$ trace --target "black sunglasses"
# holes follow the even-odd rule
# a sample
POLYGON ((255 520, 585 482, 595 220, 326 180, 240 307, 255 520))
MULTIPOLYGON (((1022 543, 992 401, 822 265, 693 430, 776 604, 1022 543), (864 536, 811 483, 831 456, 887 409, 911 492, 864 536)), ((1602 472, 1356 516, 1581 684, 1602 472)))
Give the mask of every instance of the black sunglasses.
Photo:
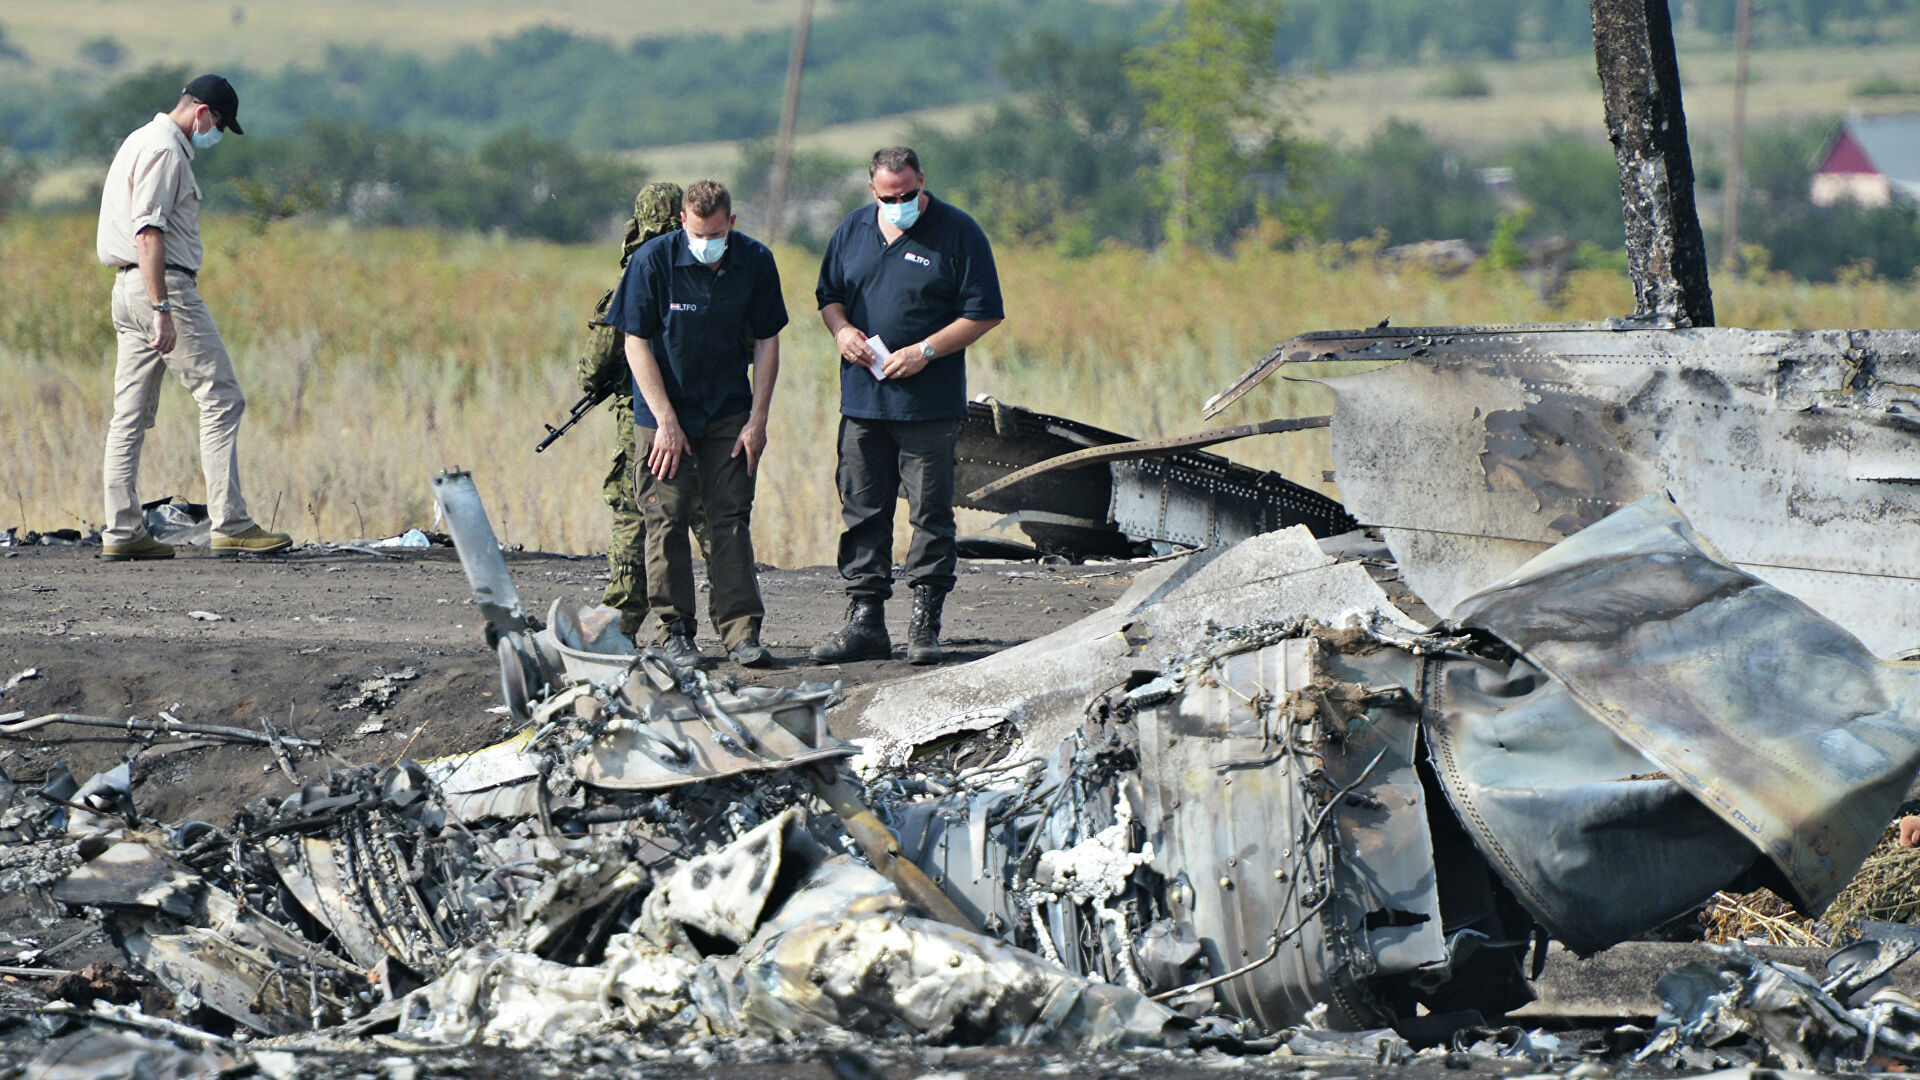
POLYGON ((900 204, 917 199, 923 189, 917 188, 908 192, 897 195, 887 195, 876 193, 876 197, 880 202, 888 204, 900 204))

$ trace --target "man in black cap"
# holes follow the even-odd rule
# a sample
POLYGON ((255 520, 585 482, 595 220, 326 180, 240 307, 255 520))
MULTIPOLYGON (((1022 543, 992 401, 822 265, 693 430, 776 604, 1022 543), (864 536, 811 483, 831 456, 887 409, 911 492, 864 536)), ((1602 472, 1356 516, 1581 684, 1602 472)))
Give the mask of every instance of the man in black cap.
POLYGON ((131 133, 116 152, 103 187, 97 241, 99 261, 116 269, 111 311, 118 342, 112 418, 108 428, 103 474, 107 520, 102 555, 109 561, 171 558, 174 549, 148 534, 135 484, 145 431, 153 425, 163 375, 170 369, 193 395, 200 409, 201 458, 212 534, 210 544, 215 554, 271 554, 291 547, 290 536, 262 529, 250 516, 238 482, 237 433, 245 402, 218 330, 196 290, 203 252, 197 220, 202 197, 190 164, 195 152, 213 147, 227 130, 240 135, 237 94, 225 78, 209 73, 187 84, 173 109, 131 133))

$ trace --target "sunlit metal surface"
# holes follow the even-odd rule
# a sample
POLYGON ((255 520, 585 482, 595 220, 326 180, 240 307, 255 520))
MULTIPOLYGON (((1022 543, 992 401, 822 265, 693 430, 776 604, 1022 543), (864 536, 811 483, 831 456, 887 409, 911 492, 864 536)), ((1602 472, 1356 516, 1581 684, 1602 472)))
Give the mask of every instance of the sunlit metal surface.
POLYGON ((1649 493, 1668 491, 1732 562, 1812 605, 1884 656, 1920 646, 1920 371, 1920 330, 1652 330, 1563 325, 1365 330, 1308 334, 1285 343, 1210 404, 1216 411, 1286 364, 1319 361, 1399 361, 1381 369, 1323 379, 1338 399, 1332 435, 1337 480, 1346 505, 1363 523, 1381 528, 1409 586, 1442 616, 1464 597, 1564 538, 1649 493))

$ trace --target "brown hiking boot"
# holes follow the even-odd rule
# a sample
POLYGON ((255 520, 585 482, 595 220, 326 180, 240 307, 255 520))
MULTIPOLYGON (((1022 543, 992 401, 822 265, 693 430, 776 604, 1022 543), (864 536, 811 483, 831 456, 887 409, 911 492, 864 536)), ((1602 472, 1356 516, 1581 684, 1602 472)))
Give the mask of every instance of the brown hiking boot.
POLYGON ((267 531, 256 524, 241 532, 230 536, 214 535, 210 542, 211 550, 217 554, 251 554, 262 555, 279 553, 287 550, 293 545, 289 534, 267 531))
POLYGON ((137 539, 124 543, 102 542, 102 557, 107 561, 156 560, 173 558, 175 553, 173 547, 148 535, 143 535, 137 539))

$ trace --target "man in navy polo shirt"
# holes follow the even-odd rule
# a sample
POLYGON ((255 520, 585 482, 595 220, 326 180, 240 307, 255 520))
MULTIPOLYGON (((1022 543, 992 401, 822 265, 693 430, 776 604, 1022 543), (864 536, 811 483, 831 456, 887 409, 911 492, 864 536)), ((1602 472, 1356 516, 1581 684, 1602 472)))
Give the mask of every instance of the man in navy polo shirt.
POLYGON ((635 493, 645 519, 648 602, 660 619, 656 637, 668 657, 685 668, 704 662, 694 642, 695 594, 688 530, 696 496, 706 511, 709 533, 709 616, 730 658, 745 666, 765 666, 773 658, 758 641, 764 609, 759 593, 750 530, 755 471, 767 441, 767 419, 778 371, 778 334, 788 321, 773 255, 763 244, 733 229, 730 195, 720 183, 705 179, 685 189, 680 230, 650 240, 634 253, 604 320, 625 333, 624 346, 635 384, 635 493))
POLYGON ((904 486, 913 530, 905 571, 915 596, 906 658, 916 664, 938 662, 942 606, 956 579, 957 552, 953 501, 957 434, 967 410, 965 349, 1004 319, 993 254, 984 233, 968 214, 929 195, 916 154, 907 147, 889 147, 874 154, 868 172, 875 203, 856 210, 840 224, 828 243, 815 293, 823 319, 836 341, 842 362, 837 484, 844 516, 837 560, 851 600, 845 627, 809 653, 818 664, 890 657, 892 644, 884 623, 884 602, 891 596, 893 519, 897 492, 904 486))

